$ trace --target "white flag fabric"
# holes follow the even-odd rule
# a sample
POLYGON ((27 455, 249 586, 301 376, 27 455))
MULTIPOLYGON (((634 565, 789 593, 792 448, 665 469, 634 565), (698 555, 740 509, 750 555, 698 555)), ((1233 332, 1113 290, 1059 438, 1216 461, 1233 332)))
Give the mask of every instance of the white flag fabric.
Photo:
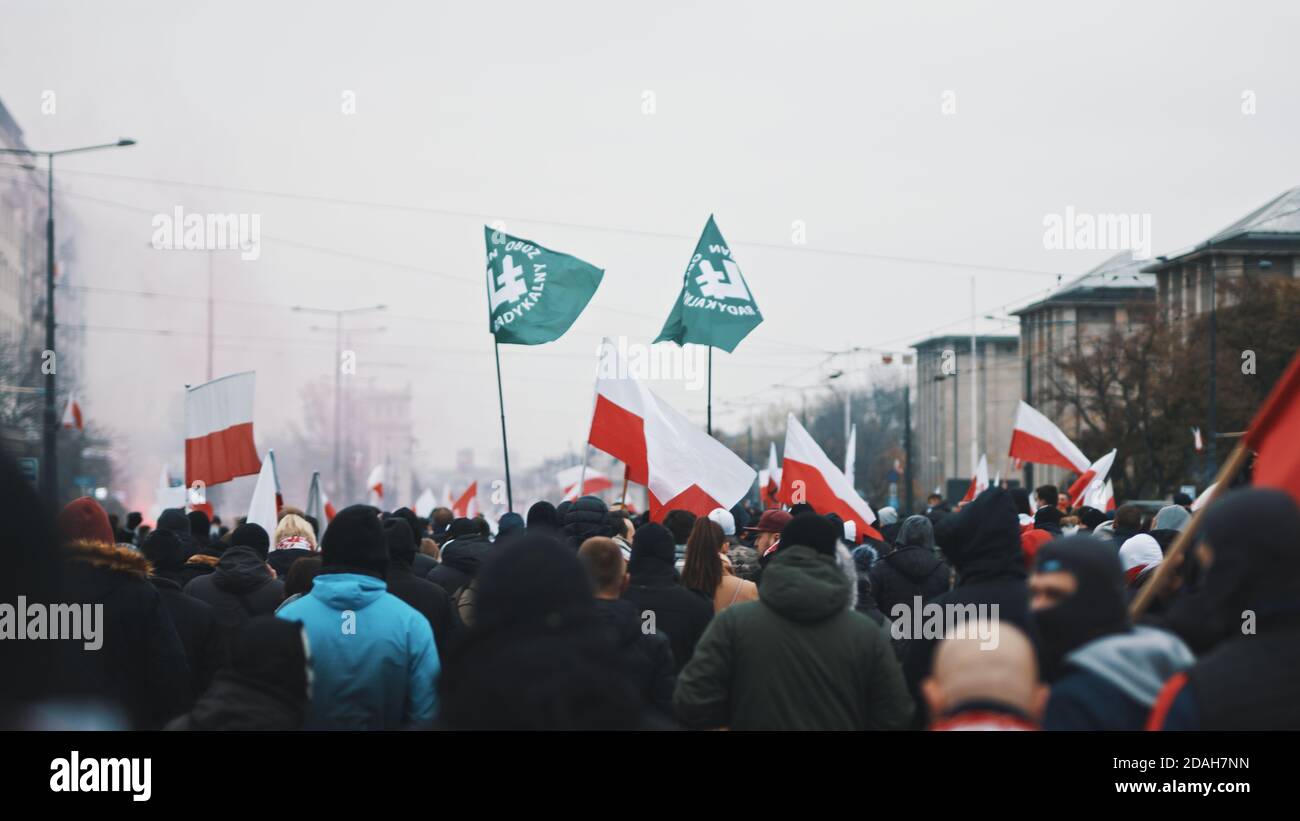
POLYGON ((1070 487, 1068 491, 1071 506, 1076 507, 1082 504, 1089 493, 1094 487, 1099 490, 1104 484, 1108 478, 1117 453, 1117 449, 1113 449, 1088 467, 1070 487))
POLYGON ((367 480, 367 485, 369 492, 375 496, 381 505, 384 498, 384 465, 380 464, 372 468, 367 480))
POLYGON ((272 458, 262 459, 262 466, 258 476, 248 511, 247 522, 261 526, 266 532, 268 539, 274 539, 275 530, 278 523, 276 501, 276 483, 272 458))
POLYGON ((868 503, 857 494, 842 470, 832 462, 792 414, 788 414, 786 439, 783 452, 782 477, 779 498, 781 502, 791 505, 801 502, 809 503, 819 514, 836 513, 844 522, 854 520, 857 534, 879 540, 884 538, 872 525, 876 520, 876 516, 868 503))
POLYGON ((1024 462, 1053 465, 1079 473, 1085 472, 1092 463, 1059 428, 1044 415, 1021 400, 1018 407, 1008 456, 1024 462))
POLYGON ((990 486, 987 461, 986 456, 981 454, 976 471, 965 495, 961 501, 971 501, 990 486))
POLYGON ((756 478, 756 471, 724 445, 714 439, 646 387, 622 366, 617 348, 609 339, 603 340, 597 383, 597 399, 588 440, 590 444, 624 462, 628 479, 648 487, 651 518, 658 522, 670 509, 685 509, 704 517, 717 507, 730 509, 748 493, 756 478))
POLYGON ((261 466, 254 443, 253 414, 255 373, 250 371, 223 377, 186 390, 185 401, 185 483, 188 487, 198 481, 208 485, 224 483, 236 477, 258 473, 261 466))

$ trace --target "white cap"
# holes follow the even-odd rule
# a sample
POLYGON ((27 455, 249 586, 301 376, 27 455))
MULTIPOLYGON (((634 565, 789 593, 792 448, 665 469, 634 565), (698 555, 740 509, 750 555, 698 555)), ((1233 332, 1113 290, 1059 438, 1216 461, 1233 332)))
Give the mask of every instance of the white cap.
POLYGON ((716 508, 708 514, 708 519, 718 524, 726 536, 735 536, 735 520, 733 515, 727 510, 723 508, 716 508))

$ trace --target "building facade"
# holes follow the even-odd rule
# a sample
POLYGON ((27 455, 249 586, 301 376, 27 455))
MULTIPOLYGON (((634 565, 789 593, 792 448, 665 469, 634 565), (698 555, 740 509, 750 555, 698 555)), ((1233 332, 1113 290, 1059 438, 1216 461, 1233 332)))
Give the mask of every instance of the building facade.
POLYGON ((1004 470, 1015 409, 1021 394, 1019 338, 1015 336, 975 336, 975 355, 972 361, 970 336, 950 335, 933 337, 915 344, 917 384, 913 412, 914 445, 913 470, 926 494, 937 490, 952 501, 950 487, 965 489, 975 471, 976 462, 971 459, 973 434, 975 453, 986 455, 991 477, 1004 470), (977 419, 974 435, 970 421, 972 387, 976 392, 977 419))
MULTIPOLYGON (((1118 327, 1122 329, 1143 320, 1138 306, 1149 305, 1155 296, 1155 276, 1142 271, 1149 260, 1137 260, 1128 252, 1122 252, 1068 283, 1046 298, 1010 313, 1020 319, 1021 390, 1026 401, 1049 418, 1069 437, 1076 440, 1081 431, 1081 420, 1060 397, 1061 391, 1069 389, 1055 365, 1062 355, 1086 353, 1118 327)), ((1026 465, 1023 478, 1026 485, 1061 484, 1073 474, 1058 467, 1042 465, 1026 465)))
POLYGON ((1222 305, 1223 295, 1218 285, 1226 280, 1248 276, 1262 278, 1300 278, 1300 186, 1287 191, 1191 249, 1169 256, 1160 256, 1141 270, 1155 277, 1158 309, 1166 320, 1176 322, 1208 312, 1212 300, 1222 305))

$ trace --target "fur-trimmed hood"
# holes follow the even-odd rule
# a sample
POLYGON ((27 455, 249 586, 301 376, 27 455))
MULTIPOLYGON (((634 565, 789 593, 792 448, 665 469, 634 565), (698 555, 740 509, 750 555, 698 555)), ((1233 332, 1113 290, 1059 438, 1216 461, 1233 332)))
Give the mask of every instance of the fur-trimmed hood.
POLYGON ((186 564, 190 564, 203 565, 214 568, 218 565, 221 557, 204 553, 197 553, 189 557, 186 564))
POLYGON ((64 556, 67 561, 88 566, 99 567, 133 576, 145 580, 152 573, 152 567, 144 555, 128 545, 112 544, 88 540, 76 539, 64 543, 64 556))

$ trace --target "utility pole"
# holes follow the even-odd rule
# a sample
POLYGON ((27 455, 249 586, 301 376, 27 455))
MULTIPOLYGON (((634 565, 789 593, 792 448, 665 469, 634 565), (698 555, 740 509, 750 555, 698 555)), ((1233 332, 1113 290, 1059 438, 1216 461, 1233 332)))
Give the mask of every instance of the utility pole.
MULTIPOLYGON (((976 281, 973 275, 971 281, 971 302, 972 314, 970 340, 970 352, 971 364, 970 371, 972 378, 970 389, 971 418, 970 423, 971 440, 970 445, 971 467, 973 475, 979 458, 980 450, 978 420, 978 377, 977 373, 976 302, 976 281)), ((987 392, 987 375, 985 379, 987 392)))
POLYGON ((905 509, 910 516, 915 511, 914 502, 912 463, 911 423, 910 396, 910 376, 904 384, 904 429, 903 433, 904 453, 904 489, 905 509))
POLYGON ((44 463, 39 473, 42 494, 52 514, 59 509, 59 491, 57 453, 57 436, 59 425, 57 406, 57 371, 55 299, 55 243, 54 158, 61 155, 135 145, 135 140, 120 139, 116 142, 54 151, 40 151, 21 148, 0 148, 0 153, 45 157, 47 162, 47 214, 46 229, 47 251, 45 325, 45 352, 42 358, 42 369, 44 373, 43 418, 42 442, 44 463))

